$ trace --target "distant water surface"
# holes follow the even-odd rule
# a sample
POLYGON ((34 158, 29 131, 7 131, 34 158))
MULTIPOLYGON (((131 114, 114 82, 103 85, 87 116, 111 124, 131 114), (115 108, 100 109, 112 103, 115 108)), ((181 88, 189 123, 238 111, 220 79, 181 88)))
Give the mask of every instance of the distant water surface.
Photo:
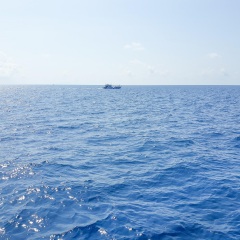
POLYGON ((16 240, 29 239, 140 239, 175 239, 240 239, 240 86, 125 86, 118 90, 106 90, 96 86, 0 86, 0 239, 16 240))

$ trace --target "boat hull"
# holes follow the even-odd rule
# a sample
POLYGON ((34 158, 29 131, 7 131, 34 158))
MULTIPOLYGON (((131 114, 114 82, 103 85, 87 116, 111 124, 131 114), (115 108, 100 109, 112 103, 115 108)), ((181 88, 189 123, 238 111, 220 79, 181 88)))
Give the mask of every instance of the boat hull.
POLYGON ((121 86, 115 86, 108 84, 107 84, 102 88, 107 89, 121 89, 121 86))

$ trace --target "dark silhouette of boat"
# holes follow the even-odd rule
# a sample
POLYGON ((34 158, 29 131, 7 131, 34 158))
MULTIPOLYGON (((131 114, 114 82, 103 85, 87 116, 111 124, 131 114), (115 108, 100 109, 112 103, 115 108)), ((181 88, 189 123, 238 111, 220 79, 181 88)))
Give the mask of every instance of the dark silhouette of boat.
POLYGON ((107 84, 102 88, 107 89, 121 89, 121 86, 119 85, 114 86, 110 84, 107 84))

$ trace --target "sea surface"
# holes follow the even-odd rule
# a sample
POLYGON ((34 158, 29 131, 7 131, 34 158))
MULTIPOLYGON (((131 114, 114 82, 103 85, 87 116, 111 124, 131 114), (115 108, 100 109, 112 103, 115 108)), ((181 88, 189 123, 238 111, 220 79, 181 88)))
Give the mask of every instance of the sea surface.
POLYGON ((0 86, 0 239, 9 240, 42 239, 56 240, 75 239, 112 239, 121 240, 134 239, 138 240, 153 239, 176 240, 185 239, 224 239, 240 239, 240 86, 124 86, 119 90, 105 90, 98 86, 0 86))

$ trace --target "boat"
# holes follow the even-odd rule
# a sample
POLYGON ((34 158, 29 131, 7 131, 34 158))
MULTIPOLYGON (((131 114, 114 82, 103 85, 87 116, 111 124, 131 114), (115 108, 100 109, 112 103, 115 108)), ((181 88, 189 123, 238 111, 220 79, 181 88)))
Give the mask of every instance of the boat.
POLYGON ((102 88, 107 89, 121 89, 121 86, 119 85, 115 85, 115 86, 110 84, 107 84, 102 88))

